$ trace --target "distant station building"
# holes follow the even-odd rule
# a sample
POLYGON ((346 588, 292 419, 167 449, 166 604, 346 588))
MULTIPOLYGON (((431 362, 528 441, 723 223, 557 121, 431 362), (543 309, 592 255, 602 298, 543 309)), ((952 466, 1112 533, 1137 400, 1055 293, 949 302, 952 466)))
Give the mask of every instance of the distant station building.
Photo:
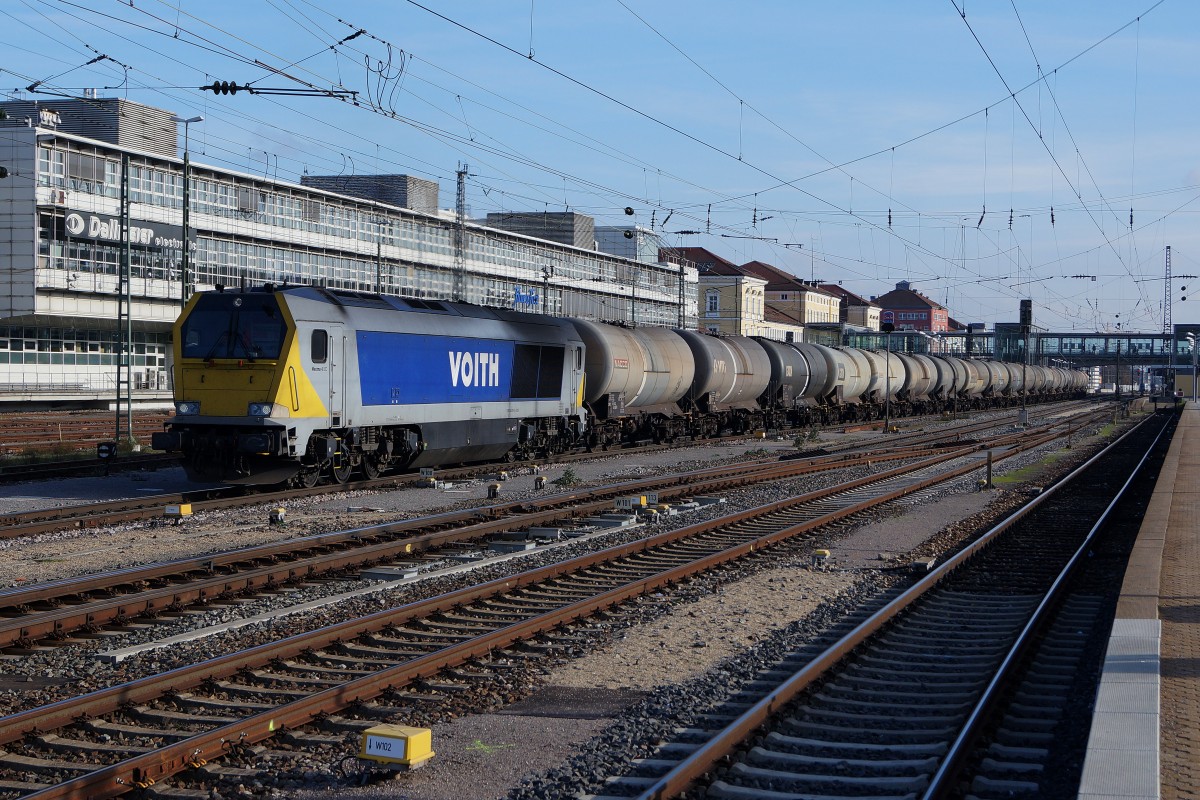
POLYGON ((819 285, 823 291, 840 299, 839 319, 841 323, 875 331, 880 330, 882 308, 878 304, 844 288, 838 284, 823 283, 819 285))
POLYGON ((800 279, 764 262, 755 260, 739 266, 702 247, 681 247, 663 255, 662 259, 690 264, 696 267, 699 283, 698 292, 700 329, 708 332, 750 335, 784 341, 807 341, 806 331, 810 326, 838 323, 840 299, 811 282, 800 279))
POLYGON ((929 333, 949 332, 949 313, 946 308, 925 295, 913 289, 908 281, 900 281, 892 291, 871 299, 883 312, 893 312, 896 329, 922 331, 929 333))
MULTIPOLYGON (((124 100, 87 97, 76 100, 0 102, 0 164, 9 171, 0 188, 0 400, 101 405, 115 398, 118 362, 127 356, 132 399, 164 401, 170 397, 170 330, 187 295, 219 285, 300 284, 422 298, 459 299, 483 305, 641 325, 696 326, 696 271, 690 267, 600 249, 592 219, 574 213, 550 225, 515 225, 516 215, 482 224, 438 208, 438 183, 404 175, 310 176, 292 183, 190 161, 187 236, 184 232, 184 178, 179 119, 169 111, 124 100), (128 342, 117 322, 123 312, 132 331, 128 342), (122 217, 128 211, 128 236, 123 235, 122 217), (186 282, 183 274, 185 246, 189 254, 186 282)), ((640 256, 654 234, 641 230, 627 238, 640 256)))

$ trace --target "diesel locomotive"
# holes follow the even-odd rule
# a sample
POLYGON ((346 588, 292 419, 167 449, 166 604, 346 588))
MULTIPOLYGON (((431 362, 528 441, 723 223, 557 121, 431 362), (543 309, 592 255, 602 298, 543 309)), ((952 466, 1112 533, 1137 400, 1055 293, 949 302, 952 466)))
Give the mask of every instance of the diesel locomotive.
POLYGON ((196 480, 251 484, 346 482, 355 471, 371 478, 388 469, 546 456, 577 449, 601 449, 641 441, 656 441, 881 417, 886 402, 894 415, 987 407, 1081 396, 1088 385, 1083 372, 970 359, 883 352, 647 327, 635 328, 442 301, 351 292, 318 287, 266 285, 249 289, 202 292, 192 298, 173 328, 175 415, 151 441, 155 449, 182 453, 188 474, 196 480))

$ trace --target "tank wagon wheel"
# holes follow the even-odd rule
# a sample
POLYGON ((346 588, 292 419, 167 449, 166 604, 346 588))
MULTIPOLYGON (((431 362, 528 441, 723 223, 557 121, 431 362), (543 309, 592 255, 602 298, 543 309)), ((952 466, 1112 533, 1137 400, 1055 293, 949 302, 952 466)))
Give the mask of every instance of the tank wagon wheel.
POLYGON ((361 460, 360 466, 363 474, 366 479, 371 480, 377 478, 381 472, 381 468, 372 458, 364 456, 361 460))
POLYGON ((301 471, 295 479, 301 488, 313 488, 318 484, 320 477, 320 471, 317 467, 301 471))

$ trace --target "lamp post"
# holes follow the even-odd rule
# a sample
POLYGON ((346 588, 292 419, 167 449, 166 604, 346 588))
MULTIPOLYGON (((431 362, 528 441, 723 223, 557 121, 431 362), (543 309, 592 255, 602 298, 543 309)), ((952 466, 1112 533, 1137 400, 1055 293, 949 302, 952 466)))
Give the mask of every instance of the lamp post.
POLYGON ((542 313, 547 315, 551 313, 549 301, 549 292, 548 290, 550 277, 555 273, 552 267, 545 266, 541 268, 543 280, 542 305, 542 313))
POLYGON ((181 263, 181 307, 187 304, 190 272, 190 234, 189 223, 190 201, 190 168, 189 135, 190 124, 204 121, 204 116, 196 116, 188 118, 173 116, 172 120, 176 123, 183 123, 185 128, 185 136, 183 160, 183 192, 182 229, 183 249, 181 263))
POLYGON ((1191 352, 1193 372, 1192 381, 1192 402, 1197 403, 1197 379, 1196 381, 1197 362, 1196 337, 1194 333, 1190 332, 1186 334, 1191 352))
POLYGON ((890 432, 890 338, 895 328, 894 323, 890 321, 881 323, 881 329, 885 336, 885 421, 884 434, 890 432))

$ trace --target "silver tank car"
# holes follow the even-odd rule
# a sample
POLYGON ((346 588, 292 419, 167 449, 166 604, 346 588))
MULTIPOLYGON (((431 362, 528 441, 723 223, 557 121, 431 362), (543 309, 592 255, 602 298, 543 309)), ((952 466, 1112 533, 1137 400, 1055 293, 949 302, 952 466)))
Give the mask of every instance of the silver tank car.
POLYGON ((988 385, 989 374, 983 362, 973 359, 964 359, 963 363, 968 372, 967 382, 964 388, 969 398, 977 398, 981 396, 988 385))
POLYGON ((987 370, 989 374, 989 387, 987 393, 996 396, 1006 394, 1011 381, 1010 373, 1002 362, 994 361, 989 361, 980 362, 987 370))
POLYGON ((1025 378, 1020 364, 1007 363, 1001 362, 1003 366, 1009 374, 1009 382, 1007 392, 1010 396, 1020 396, 1024 389, 1025 382, 1025 378))
POLYGON ((802 401, 804 405, 823 404, 835 390, 838 384, 837 360, 833 349, 822 345, 807 343, 789 343, 804 359, 808 367, 809 377, 808 386, 804 393, 802 401))
POLYGON ((681 337, 673 331, 662 328, 627 328, 577 319, 571 320, 586 348, 585 371, 585 398, 600 418, 623 415, 626 411, 654 411, 671 414, 678 412, 677 404, 694 382, 695 370, 690 349, 681 337))
POLYGON ((1038 365, 1029 365, 1026 367, 1027 373, 1027 391, 1036 394, 1040 394, 1045 392, 1049 383, 1049 378, 1044 368, 1038 365))
POLYGON ((940 356, 927 356, 936 372, 936 378, 930 392, 931 396, 939 398, 947 398, 954 394, 956 375, 953 366, 947 358, 940 356))
POLYGON ((853 348, 831 348, 836 367, 836 381, 835 388, 839 390, 841 403, 858 404, 869 390, 872 378, 870 362, 863 351, 853 348))
POLYGON ((686 341, 691 350, 695 364, 695 378, 686 396, 703 410, 710 411, 725 408, 755 409, 757 398, 767 389, 771 377, 771 365, 765 349, 751 338, 740 336, 713 336, 685 330, 675 332, 686 341))
POLYGON ((875 350, 861 350, 863 354, 871 364, 871 380, 867 392, 879 402, 883 401, 885 394, 894 400, 900 392, 906 379, 906 368, 904 362, 894 354, 890 354, 885 351, 875 350))
POLYGON ((795 347, 788 343, 755 337, 755 341, 764 349, 770 364, 771 379, 763 399, 766 406, 777 405, 790 409, 801 403, 807 392, 812 379, 808 362, 795 347))
POLYGON ((901 391, 912 401, 920 402, 928 400, 938 381, 938 371, 933 359, 919 354, 895 354, 891 357, 900 359, 905 364, 905 381, 901 391))

